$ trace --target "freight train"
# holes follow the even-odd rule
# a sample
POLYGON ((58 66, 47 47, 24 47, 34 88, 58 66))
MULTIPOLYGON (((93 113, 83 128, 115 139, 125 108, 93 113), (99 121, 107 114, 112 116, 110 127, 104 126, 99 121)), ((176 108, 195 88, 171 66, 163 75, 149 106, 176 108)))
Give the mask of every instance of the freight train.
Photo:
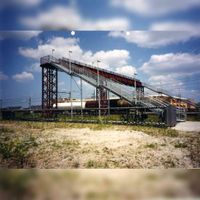
MULTIPOLYGON (((58 108, 59 109, 70 110, 72 105, 73 110, 74 109, 91 109, 98 108, 98 100, 90 99, 84 99, 81 104, 81 101, 79 100, 75 100, 76 99, 72 100, 72 102, 69 100, 64 101, 62 102, 58 102, 57 106, 58 108)), ((108 101, 109 105, 110 108, 123 107, 128 107, 132 106, 126 101, 118 98, 110 98, 109 103, 108 101)), ((54 107, 55 109, 55 105, 54 103, 54 107)))

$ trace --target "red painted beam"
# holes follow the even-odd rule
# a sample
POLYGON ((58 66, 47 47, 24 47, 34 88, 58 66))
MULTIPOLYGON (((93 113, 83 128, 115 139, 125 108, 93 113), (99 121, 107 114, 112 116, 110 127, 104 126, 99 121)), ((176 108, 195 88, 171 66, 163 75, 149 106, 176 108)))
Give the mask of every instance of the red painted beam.
MULTIPOLYGON (((119 74, 110 72, 106 70, 106 71, 99 69, 99 75, 103 76, 103 77, 111 79, 116 81, 125 85, 132 86, 134 87, 135 85, 135 80, 124 76, 119 74)), ((97 69, 84 66, 84 68, 86 68, 88 70, 92 71, 92 72, 97 74, 97 69)), ((136 87, 142 87, 142 83, 140 81, 136 80, 136 87)), ((81 67, 83 67, 82 65, 81 67)))

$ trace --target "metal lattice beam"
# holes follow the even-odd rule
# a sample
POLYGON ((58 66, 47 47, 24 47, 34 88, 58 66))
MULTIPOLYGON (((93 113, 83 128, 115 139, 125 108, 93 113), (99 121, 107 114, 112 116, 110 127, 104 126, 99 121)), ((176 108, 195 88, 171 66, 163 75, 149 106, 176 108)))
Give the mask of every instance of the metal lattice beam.
POLYGON ((98 99, 99 97, 100 94, 100 103, 101 114, 106 114, 108 109, 108 92, 105 88, 101 87, 100 87, 96 89, 96 99, 98 99))
POLYGON ((58 71, 57 69, 47 65, 43 66, 42 67, 42 109, 46 110, 50 109, 57 108, 58 98, 58 71))

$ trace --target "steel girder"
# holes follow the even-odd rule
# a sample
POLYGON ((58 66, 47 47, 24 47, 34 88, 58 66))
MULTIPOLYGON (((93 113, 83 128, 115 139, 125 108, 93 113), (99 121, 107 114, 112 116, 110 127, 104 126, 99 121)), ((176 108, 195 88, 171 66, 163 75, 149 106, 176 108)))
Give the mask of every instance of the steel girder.
POLYGON ((47 110, 55 108, 57 108, 58 98, 58 70, 49 65, 44 65, 46 66, 41 66, 42 68, 42 109, 47 110))

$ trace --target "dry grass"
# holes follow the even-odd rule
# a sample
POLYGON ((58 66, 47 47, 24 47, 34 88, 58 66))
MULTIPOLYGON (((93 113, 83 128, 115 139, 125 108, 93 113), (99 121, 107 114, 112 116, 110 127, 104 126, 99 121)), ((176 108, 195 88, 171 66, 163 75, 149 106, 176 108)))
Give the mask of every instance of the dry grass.
POLYGON ((37 122, 18 122, 4 121, 0 123, 1 136, 0 147, 0 159, 1 167, 15 167, 60 168, 181 168, 185 168, 200 167, 200 162, 199 157, 200 147, 199 134, 189 134, 170 129, 140 126, 136 126, 92 124, 66 123, 59 122, 57 123, 51 122, 47 123, 37 122))

